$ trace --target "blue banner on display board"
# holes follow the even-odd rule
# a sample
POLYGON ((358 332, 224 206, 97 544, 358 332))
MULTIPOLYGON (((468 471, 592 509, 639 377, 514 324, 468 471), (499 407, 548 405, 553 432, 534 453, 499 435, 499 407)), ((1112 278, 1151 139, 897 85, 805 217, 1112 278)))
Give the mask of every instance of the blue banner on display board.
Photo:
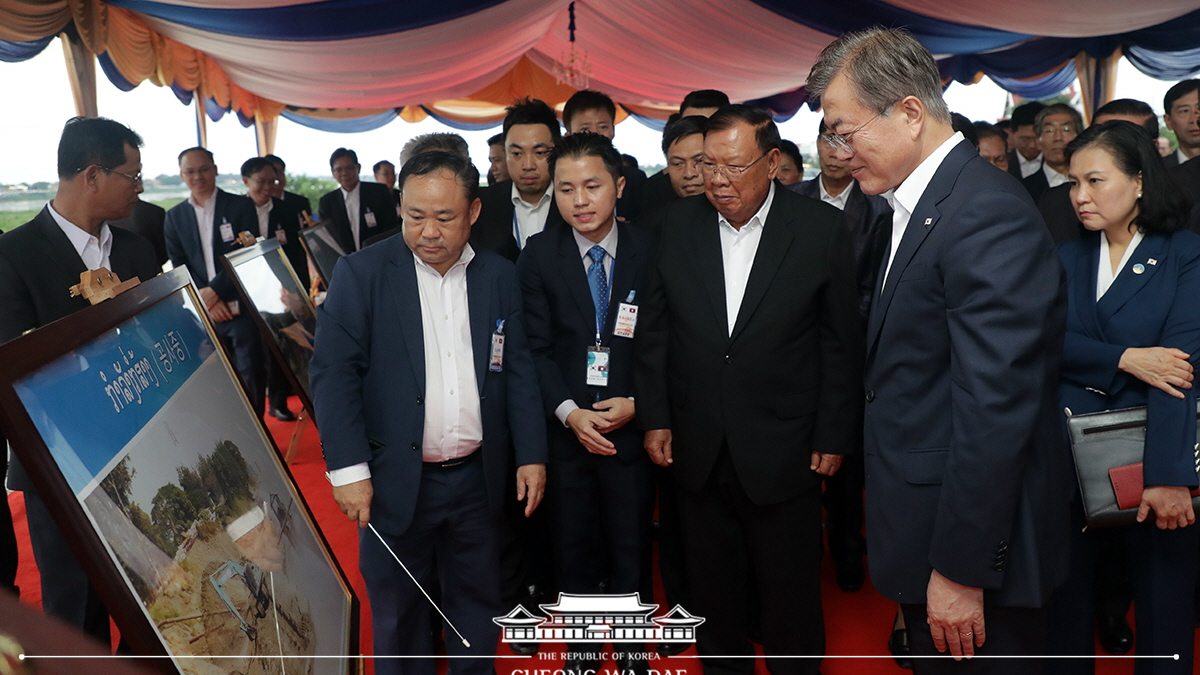
POLYGON ((169 401, 215 349, 188 300, 181 304, 177 295, 167 298, 77 350, 67 354, 14 385, 17 392, 72 490, 78 495, 93 481, 169 401))

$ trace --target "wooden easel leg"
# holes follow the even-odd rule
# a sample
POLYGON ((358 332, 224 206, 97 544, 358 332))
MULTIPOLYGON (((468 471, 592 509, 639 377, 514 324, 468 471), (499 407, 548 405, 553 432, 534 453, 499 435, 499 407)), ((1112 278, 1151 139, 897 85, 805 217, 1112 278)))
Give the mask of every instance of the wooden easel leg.
POLYGON ((307 410, 302 408, 298 415, 291 439, 284 457, 285 464, 290 464, 293 460, 301 442, 308 424, 308 417, 307 410))

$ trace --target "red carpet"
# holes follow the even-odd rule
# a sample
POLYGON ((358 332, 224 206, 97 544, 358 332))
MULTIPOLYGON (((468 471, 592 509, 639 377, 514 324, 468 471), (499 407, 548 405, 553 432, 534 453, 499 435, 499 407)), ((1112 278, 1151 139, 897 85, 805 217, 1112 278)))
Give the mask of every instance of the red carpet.
MULTIPOLYGON (((881 597, 869 584, 858 593, 848 594, 837 589, 831 559, 826 555, 822 572, 824 610, 827 629, 827 653, 835 658, 826 658, 821 671, 827 675, 894 675, 908 672, 897 667, 891 658, 862 658, 888 656, 886 645, 895 612, 895 605, 881 597)), ((361 634, 362 653, 371 654, 369 606, 358 566, 357 529, 340 512, 332 499, 320 454, 318 434, 310 426, 290 467, 295 479, 357 595, 362 607, 361 634)), ((38 575, 29 546, 23 500, 18 492, 8 496, 22 552, 17 582, 22 589, 22 602, 37 606, 41 599, 38 575)), ((523 658, 497 661, 499 675, 526 675, 526 670, 561 669, 562 659, 523 658)), ((679 675, 702 672, 691 648, 682 656, 652 662, 650 667, 662 675, 679 675)), ((1105 659, 1098 662, 1096 675, 1126 675, 1133 672, 1132 660, 1105 659)), ((286 450, 295 424, 279 422, 268 416, 268 427, 280 448, 286 450)), ((542 647, 544 653, 562 653, 565 646, 550 644, 542 647)), ((608 660, 601 671, 615 673, 613 662, 608 660)), ((760 659, 755 675, 767 675, 760 659)), ((497 654, 512 655, 502 644, 497 654)), ((292 410, 300 408, 293 398, 292 410)), ((444 660, 438 673, 445 673, 444 660)), ((661 594, 661 588, 656 582, 656 593, 661 594)))

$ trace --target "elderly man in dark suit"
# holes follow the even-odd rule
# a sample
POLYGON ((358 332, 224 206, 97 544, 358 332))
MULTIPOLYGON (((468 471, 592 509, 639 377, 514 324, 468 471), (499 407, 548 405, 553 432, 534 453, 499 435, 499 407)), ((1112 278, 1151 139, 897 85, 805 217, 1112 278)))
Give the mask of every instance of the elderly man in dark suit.
POLYGON ((355 151, 339 147, 330 157, 331 170, 340 187, 327 193, 320 198, 318 209, 321 219, 331 221, 327 229, 347 254, 360 250, 370 238, 387 232, 398 226, 396 202, 389 187, 378 183, 362 182, 359 177, 361 168, 355 151))
POLYGON ((775 656, 820 655, 825 651, 819 573, 821 550, 820 481, 833 474, 852 445, 861 397, 862 341, 851 239, 837 209, 775 186, 780 136, 768 112, 745 106, 727 106, 710 117, 704 142, 705 195, 684 198, 669 206, 660 232, 662 243, 640 308, 639 369, 635 377, 639 423, 646 431, 645 446, 655 464, 670 466, 678 484, 692 605, 687 610, 706 617, 696 636, 707 673, 751 673, 754 659, 718 657, 750 655, 746 581, 753 566, 767 666, 774 673, 818 673, 817 659, 771 659, 775 656))
MULTIPOLYGON (((1066 280, 1051 240, 1028 195, 1013 178, 981 158, 976 149, 952 128, 935 63, 928 51, 904 31, 875 29, 841 37, 822 52, 808 79, 808 90, 820 96, 830 133, 825 136, 868 195, 892 191, 893 229, 867 331, 865 452, 868 543, 873 584, 884 596, 901 603, 915 656, 948 651, 956 657, 984 654, 1037 655, 1054 629, 1044 626, 1044 604, 1066 574, 1069 483, 1055 391, 1066 316, 1066 280)), ((1000 659, 957 663, 952 660, 916 660, 916 672, 1028 672, 1039 665, 1000 659)))
MULTIPOLYGON (((136 277, 145 282, 161 270, 150 242, 130 232, 109 226, 107 221, 128 217, 142 191, 140 147, 143 141, 134 131, 110 119, 77 117, 66 123, 58 150, 59 185, 54 199, 31 221, 0 237, 0 344, 89 306, 83 297, 71 297, 67 289, 79 282, 81 272, 106 266, 124 281, 136 277)), ((43 609, 109 644, 109 617, 86 575, 22 467, 14 462, 7 482, 11 489, 24 491, 30 537, 42 584, 43 609)), ((12 577, 6 577, 0 583, 11 587, 12 577)), ((16 551, 9 552, 14 572, 16 551)), ((0 451, 6 445, 0 434, 0 451)))
POLYGON ((187 267, 198 289, 216 331, 238 372, 251 403, 258 415, 262 416, 265 403, 265 353, 256 325, 248 314, 242 314, 234 281, 230 278, 219 258, 238 247, 237 238, 242 231, 254 234, 259 230, 254 203, 248 198, 227 192, 216 187, 217 169, 211 151, 201 147, 185 149, 179 154, 180 174, 191 193, 189 198, 167 211, 164 233, 169 256, 174 267, 187 267))
MULTIPOLYGON (((520 291, 513 266, 494 253, 467 245, 471 225, 478 215, 478 171, 464 159, 441 151, 416 156, 401 168, 404 238, 393 237, 340 260, 320 313, 309 377, 334 498, 347 516, 365 529, 360 532, 360 563, 371 603, 375 654, 433 656, 428 606, 420 590, 399 568, 380 536, 424 587, 441 578, 444 612, 471 647, 447 635, 447 651, 454 656, 480 656, 451 662, 450 673, 491 674, 498 627, 491 619, 501 615, 497 524, 515 450, 517 497, 526 501, 525 514, 531 515, 542 499, 545 483, 546 443, 537 378, 523 326, 520 291)), ((435 674, 435 662, 431 659, 376 661, 376 672, 435 674)))

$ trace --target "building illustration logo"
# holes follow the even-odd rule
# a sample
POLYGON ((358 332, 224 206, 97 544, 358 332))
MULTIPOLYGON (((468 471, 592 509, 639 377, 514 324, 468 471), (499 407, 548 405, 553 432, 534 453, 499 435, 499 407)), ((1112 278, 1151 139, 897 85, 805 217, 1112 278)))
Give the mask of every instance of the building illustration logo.
POLYGON ((663 616, 653 616, 659 605, 642 603, 638 593, 606 595, 589 595, 560 593, 556 603, 539 605, 546 615, 537 617, 520 605, 504 616, 494 618, 493 622, 502 628, 502 642, 564 642, 581 643, 630 642, 695 642, 695 628, 705 622, 704 617, 693 616, 678 605, 663 616))

